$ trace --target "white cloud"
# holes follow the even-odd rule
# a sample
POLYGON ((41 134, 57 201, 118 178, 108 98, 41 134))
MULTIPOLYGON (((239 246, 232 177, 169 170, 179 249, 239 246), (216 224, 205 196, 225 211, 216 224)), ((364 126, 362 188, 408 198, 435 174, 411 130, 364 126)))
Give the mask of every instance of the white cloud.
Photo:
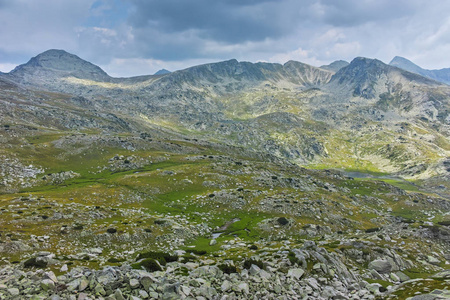
POLYGON ((327 31, 318 37, 318 38, 314 39, 314 46, 319 47, 323 45, 328 45, 326 44, 341 42, 346 39, 346 36, 342 29, 338 28, 331 28, 327 30, 325 30, 327 31))
POLYGON ((152 59, 130 58, 123 58, 121 59, 117 58, 112 60, 107 64, 102 66, 105 72, 114 77, 129 77, 143 75, 151 75, 162 69, 166 69, 173 72, 174 71, 184 69, 193 66, 207 63, 212 62, 208 59, 197 59, 181 61, 165 61, 152 59))
POLYGON ((74 28, 88 16, 89 9, 94 0, 61 1, 57 0, 39 1, 16 0, 11 2, 5 9, 0 10, 0 26, 6 30, 1 30, 0 37, 2 41, 0 48, 3 52, 18 53, 37 53, 52 48, 77 49, 76 35, 74 28))
POLYGON ((355 41, 351 41, 349 42, 339 43, 335 43, 330 50, 326 52, 327 57, 346 57, 350 56, 353 57, 358 56, 361 50, 361 46, 359 42, 355 41))
POLYGON ((317 59, 314 55, 314 54, 307 50, 301 49, 303 48, 299 48, 297 49, 289 52, 283 53, 279 53, 271 57, 268 61, 271 62, 275 62, 284 64, 286 62, 292 60, 298 61, 309 64, 314 66, 318 66, 322 64, 322 62, 317 59))
POLYGON ((14 69, 17 65, 16 64, 6 63, 0 63, 0 72, 4 72, 5 73, 9 72, 14 69))

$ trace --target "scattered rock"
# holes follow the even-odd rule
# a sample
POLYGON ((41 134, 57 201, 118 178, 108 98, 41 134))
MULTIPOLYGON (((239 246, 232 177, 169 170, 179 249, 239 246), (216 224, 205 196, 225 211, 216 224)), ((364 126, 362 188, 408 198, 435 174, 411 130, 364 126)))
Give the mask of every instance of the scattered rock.
POLYGON ((445 271, 441 271, 431 276, 431 278, 438 279, 450 279, 450 270, 443 270, 445 271))
POLYGON ((391 272, 392 266, 390 262, 386 260, 375 260, 371 262, 370 262, 368 267, 370 268, 368 269, 373 269, 382 274, 386 274, 391 272))
POLYGON ((303 269, 295 268, 293 269, 289 269, 288 273, 288 277, 289 276, 294 279, 298 280, 299 279, 303 276, 304 272, 304 270, 303 269))
POLYGON ((427 256, 427 261, 431 264, 435 265, 439 265, 441 263, 438 259, 433 256, 427 256))
POLYGON ((130 287, 133 289, 135 289, 139 287, 140 285, 140 284, 139 280, 138 280, 134 278, 133 278, 131 279, 130 280, 130 287))
POLYGON ((19 289, 17 288, 8 288, 8 290, 9 294, 13 297, 18 297, 20 293, 19 289))

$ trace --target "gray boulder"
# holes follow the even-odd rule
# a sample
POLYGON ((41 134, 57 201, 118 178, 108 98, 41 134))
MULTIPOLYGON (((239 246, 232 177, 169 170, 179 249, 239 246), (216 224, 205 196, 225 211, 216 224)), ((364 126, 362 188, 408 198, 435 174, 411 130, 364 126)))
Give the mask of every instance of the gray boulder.
POLYGON ((305 271, 299 268, 293 268, 288 271, 288 276, 292 278, 297 280, 301 278, 303 276, 304 272, 305 271))
POLYGON ((20 293, 19 289, 17 288, 9 288, 8 290, 9 294, 13 297, 18 297, 20 293))
POLYGON ((419 295, 406 299, 409 300, 434 300, 443 299, 443 298, 436 296, 438 295, 425 294, 423 295, 419 295))
POLYGON ((437 279, 450 279, 450 270, 443 270, 445 271, 441 271, 431 276, 432 278, 437 279))
POLYGON ((392 266, 390 262, 386 260, 373 260, 369 265, 369 269, 371 269, 375 270, 379 273, 384 274, 390 273, 392 269, 392 266))

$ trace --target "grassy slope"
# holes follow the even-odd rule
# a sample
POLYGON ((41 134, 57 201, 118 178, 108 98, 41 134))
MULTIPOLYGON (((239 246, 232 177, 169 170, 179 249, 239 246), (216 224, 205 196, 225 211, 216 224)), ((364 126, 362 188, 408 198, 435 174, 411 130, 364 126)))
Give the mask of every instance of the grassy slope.
MULTIPOLYGON (((287 170, 282 166, 247 159, 238 164, 239 160, 221 154, 210 155, 213 149, 199 150, 200 154, 186 154, 147 150, 128 151, 120 148, 96 147, 84 147, 81 153, 61 155, 64 150, 56 148, 53 142, 65 135, 59 133, 51 135, 25 137, 33 145, 8 149, 28 163, 43 166, 47 174, 62 171, 73 171, 81 175, 59 184, 39 185, 22 189, 19 193, 0 195, 1 206, 8 209, 2 212, 2 232, 28 240, 31 235, 41 236, 49 234, 52 242, 43 248, 54 251, 59 247, 61 237, 59 231, 62 225, 69 227, 69 236, 78 236, 73 227, 78 223, 82 223, 86 233, 81 240, 86 244, 99 245, 95 240, 110 227, 115 227, 122 233, 142 235, 150 245, 159 235, 172 232, 173 228, 155 225, 154 220, 161 218, 179 216, 191 225, 206 224, 213 230, 236 218, 240 220, 227 227, 218 242, 237 237, 250 242, 285 234, 283 227, 267 231, 260 228, 260 221, 286 216, 294 223, 287 235, 295 238, 295 232, 308 224, 330 225, 329 222, 317 217, 317 213, 305 211, 308 207, 319 209, 313 202, 320 198, 326 205, 321 209, 323 217, 342 216, 334 219, 336 228, 351 232, 376 227, 381 219, 379 201, 384 201, 384 208, 391 207, 395 216, 413 217, 418 221, 426 221, 428 216, 416 212, 418 207, 423 207, 420 203, 410 209, 404 203, 406 197, 398 196, 401 201, 394 201, 388 188, 376 182, 357 180, 339 180, 324 176, 321 172, 295 169, 287 170), (111 170, 110 158, 116 154, 146 159, 147 163, 129 170, 127 164, 122 164, 123 169, 111 170), (305 176, 310 176, 320 185, 313 192, 281 184, 278 178, 296 178, 303 181, 305 176), (332 192, 322 187, 325 183, 341 188, 346 188, 349 192, 332 192), (270 198, 277 199, 282 204, 266 207, 260 204, 270 198), (56 211, 68 216, 58 220, 51 220, 56 211), (354 197, 365 202, 364 208, 348 199, 354 197), (256 180, 263 173, 267 174, 268 182, 262 183, 256 180), (363 200, 364 196, 376 196, 378 200, 374 202, 363 200), (334 202, 340 203, 339 209, 331 211, 329 206, 334 202), (151 228, 152 236, 143 233, 144 228, 151 228), (226 192, 230 200, 219 196, 220 191, 226 192), (242 205, 233 207, 233 202, 242 201, 242 205), (34 201, 21 201, 20 197, 30 198, 34 201), (348 218, 347 224, 340 222, 340 218, 348 218), (90 219, 97 212, 101 213, 98 218, 90 219), (44 214, 51 219, 42 219, 44 214)), ((199 236, 192 240, 193 245, 210 250, 218 249, 208 245, 209 237, 199 236)), ((69 255, 75 249, 83 250, 83 245, 69 242, 64 255, 69 255)), ((114 241, 119 243, 121 239, 113 240, 108 249, 114 249, 114 241)), ((140 248, 149 248, 144 243, 140 248)), ((306 186, 317 186, 309 182, 306 186)))

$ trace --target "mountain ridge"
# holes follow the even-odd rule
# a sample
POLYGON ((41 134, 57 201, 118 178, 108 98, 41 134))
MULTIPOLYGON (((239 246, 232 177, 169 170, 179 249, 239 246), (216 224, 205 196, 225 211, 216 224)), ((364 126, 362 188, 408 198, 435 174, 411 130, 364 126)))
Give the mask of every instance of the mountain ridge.
MULTIPOLYGON (((46 69, 50 71, 59 72, 61 76, 73 76, 82 79, 87 79, 101 81, 114 81, 130 79, 132 78, 149 77, 156 75, 163 75, 173 73, 165 69, 161 69, 153 75, 134 76, 130 77, 113 78, 98 66, 91 63, 73 54, 69 53, 64 50, 54 49, 50 49, 39 54, 31 59, 27 62, 18 66, 8 73, 0 72, 3 75, 8 74, 19 78, 26 73, 36 73, 36 69, 46 69)), ((430 70, 424 69, 413 63, 405 58, 396 55, 391 61, 389 65, 401 68, 407 71, 421 75, 440 82, 449 83, 438 74, 445 74, 450 72, 450 68, 445 68, 437 70, 430 70)), ((350 63, 342 60, 338 60, 327 65, 323 65, 319 67, 309 66, 313 68, 318 68, 336 73, 341 69, 348 66, 350 63)), ((271 64, 275 66, 281 64, 273 63, 252 63, 243 61, 239 62, 235 59, 204 64, 210 66, 227 62, 258 65, 271 64)), ((184 70, 202 66, 202 65, 185 68, 184 70)), ((295 61, 287 61, 283 66, 290 63, 295 61)), ((296 62, 306 66, 307 64, 296 62)))
MULTIPOLYGON (((243 61, 239 62, 235 59, 194 66, 174 72, 160 70, 163 74, 157 72, 153 75, 147 75, 132 77, 114 78, 110 76, 99 67, 75 55, 62 50, 51 49, 37 55, 24 64, 18 66, 9 73, 5 73, 17 80, 27 83, 33 75, 42 77, 50 75, 54 80, 54 77, 75 77, 79 79, 85 79, 103 82, 112 82, 129 81, 134 78, 148 79, 156 75, 165 75, 185 70, 190 70, 199 72, 203 68, 202 72, 206 71, 205 68, 209 68, 211 72, 220 75, 232 75, 236 77, 249 77, 249 79, 257 79, 261 80, 266 79, 264 73, 268 73, 272 72, 277 68, 274 66, 288 66, 294 63, 291 60, 283 65, 275 63, 252 63, 243 61), (222 67, 236 67, 240 70, 235 70, 233 75, 231 69, 226 70, 222 67)), ((296 62, 296 67, 302 66, 314 69, 321 69, 300 62, 296 62)))
MULTIPOLYGON (((26 73, 27 68, 21 67, 22 74, 15 72, 1 76, 30 87, 67 94, 71 106, 78 106, 97 111, 100 115, 104 110, 128 122, 130 130, 155 125, 148 122, 161 122, 155 116, 165 121, 165 130, 201 134, 206 138, 236 146, 240 145, 289 159, 299 164, 315 164, 342 156, 338 152, 330 151, 327 139, 334 140, 337 128, 352 135, 350 128, 367 127, 368 122, 375 122, 388 131, 394 130, 397 122, 409 122, 423 127, 422 120, 433 123, 434 128, 424 125, 439 136, 448 134, 450 119, 448 109, 449 86, 373 59, 358 57, 336 72, 315 67, 291 60, 283 64, 239 62, 235 59, 195 66, 163 75, 153 75, 130 78, 108 78, 104 81, 93 79, 77 79, 65 65, 48 68, 53 65, 47 60, 32 62, 38 69, 45 68, 46 76, 38 72, 26 73), (257 118, 267 121, 256 122, 257 118)), ((357 159, 368 160, 370 155, 376 155, 381 161, 387 157, 390 163, 376 163, 383 171, 397 172, 411 168, 421 158, 416 154, 422 151, 412 138, 409 155, 396 161, 392 160, 394 148, 381 152, 372 148, 357 159)), ((444 156, 446 145, 442 144, 434 150, 429 149, 434 143, 425 143, 426 153, 439 152, 437 160, 444 156)), ((63 53, 63 57, 78 60, 78 66, 88 63, 80 63, 78 57, 63 53)), ((60 52, 50 54, 58 61, 60 52)), ((99 70, 89 63, 89 69, 99 70)), ((332 163, 343 164, 344 159, 332 163)), ((117 128, 126 128, 124 124, 117 128)))
POLYGON ((446 84, 450 85, 450 68, 445 68, 436 70, 432 70, 424 69, 405 58, 400 56, 396 56, 390 61, 389 65, 395 66, 403 69, 429 78, 446 84))

